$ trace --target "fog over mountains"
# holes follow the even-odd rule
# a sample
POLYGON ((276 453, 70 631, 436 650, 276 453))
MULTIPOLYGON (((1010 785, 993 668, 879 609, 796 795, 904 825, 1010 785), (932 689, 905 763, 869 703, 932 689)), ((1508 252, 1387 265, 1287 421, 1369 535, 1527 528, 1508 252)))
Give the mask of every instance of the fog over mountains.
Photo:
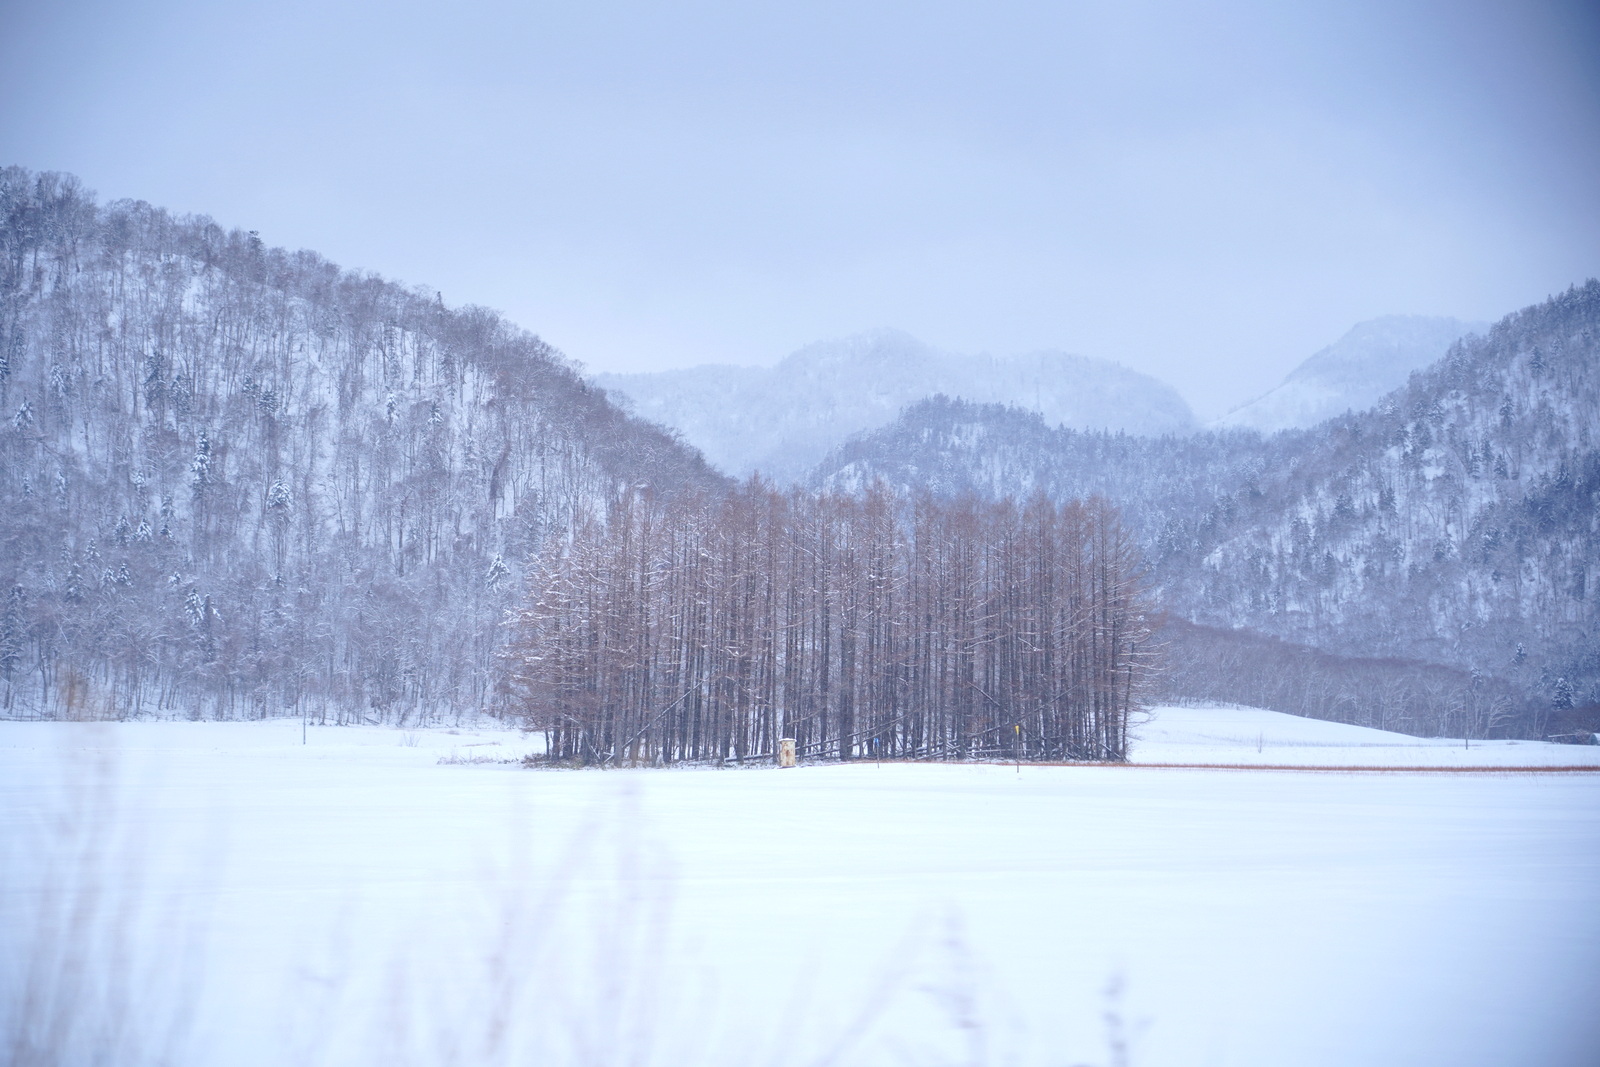
POLYGON ((1050 351, 1010 357, 956 355, 938 350, 900 331, 885 329, 804 347, 770 368, 713 365, 651 373, 597 375, 594 380, 612 395, 622 397, 641 416, 678 431, 721 469, 740 476, 757 471, 782 483, 794 481, 849 435, 884 425, 908 405, 935 395, 1007 404, 1034 411, 1051 424, 1151 435, 1188 432, 1196 424, 1187 403, 1168 384, 1108 361, 1050 351))
MULTIPOLYGON (((830 449, 851 436, 887 425, 906 407, 937 395, 980 404, 997 403, 1036 413, 1050 426, 1154 436, 1192 432, 1197 422, 1183 397, 1163 382, 1106 360, 1054 352, 1001 357, 942 352, 899 330, 882 329, 804 347, 770 368, 713 364, 651 373, 597 374, 594 381, 639 415, 674 430, 721 469, 739 477, 758 471, 784 485, 799 480, 830 449)), ((1212 422, 1212 427, 1272 431, 1307 428, 1344 413, 1369 409, 1413 373, 1439 359, 1457 339, 1488 326, 1449 318, 1391 315, 1359 324, 1338 340, 1305 360, 1274 389, 1212 422)))
POLYGON ((1466 323, 1449 317, 1389 316, 1358 324, 1340 339, 1303 362, 1274 389, 1212 422, 1217 428, 1249 428, 1265 432, 1309 427, 1349 411, 1359 412, 1375 405, 1383 395, 1404 385, 1408 376, 1441 358, 1454 342, 1469 333, 1486 332, 1487 323, 1466 323))

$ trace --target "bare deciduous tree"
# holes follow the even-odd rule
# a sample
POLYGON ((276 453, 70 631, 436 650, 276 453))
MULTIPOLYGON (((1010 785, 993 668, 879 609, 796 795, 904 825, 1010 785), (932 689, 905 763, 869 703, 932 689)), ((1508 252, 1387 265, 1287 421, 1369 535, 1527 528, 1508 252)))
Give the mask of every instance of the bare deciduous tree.
POLYGON ((539 559, 508 655, 509 678, 530 724, 547 732, 551 758, 586 763, 769 759, 787 735, 810 757, 1125 759, 1128 721, 1153 651, 1138 579, 1138 553, 1112 507, 1100 498, 1057 506, 1041 496, 1024 505, 971 498, 898 500, 879 487, 857 496, 781 494, 754 479, 734 493, 672 503, 631 491, 539 559))

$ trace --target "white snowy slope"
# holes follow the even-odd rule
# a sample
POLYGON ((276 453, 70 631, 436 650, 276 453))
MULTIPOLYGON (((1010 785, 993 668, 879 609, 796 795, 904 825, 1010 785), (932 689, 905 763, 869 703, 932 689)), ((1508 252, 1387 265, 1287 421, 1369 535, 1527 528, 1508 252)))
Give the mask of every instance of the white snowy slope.
POLYGON ((653 373, 597 375, 595 381, 612 395, 625 397, 638 415, 677 430, 721 469, 741 476, 757 470, 780 481, 795 480, 849 435, 888 424, 906 405, 937 394, 977 401, 1011 404, 1042 413, 1048 422, 1083 429, 1108 429, 1150 435, 1191 431, 1193 414, 1175 390, 1161 382, 1108 361, 1051 352, 1009 357, 967 356, 941 352, 898 330, 880 330, 804 347, 770 368, 711 365, 653 373))
POLYGON ((1382 396, 1404 384, 1411 372, 1437 361, 1462 335, 1485 332, 1488 324, 1463 322, 1452 318, 1412 316, 1390 316, 1359 323, 1336 342, 1307 359, 1271 391, 1215 420, 1211 425, 1217 428, 1250 428, 1266 432, 1311 426, 1348 411, 1361 411, 1373 406, 1382 396))
POLYGON ((1333 767, 1503 767, 1600 766, 1600 746, 1567 745, 1536 741, 1428 738, 1244 707, 1157 707, 1145 712, 1131 729, 1130 761, 1145 764, 1186 764, 1333 767))
MULTIPOLYGON (((515 732, 310 728, 280 723, 0 723, 0 1035, 53 1048, 52 1062, 347 1065, 425 1063, 572 1064, 1109 1064, 1105 1015, 1121 1018, 1137 1067, 1590 1064, 1600 1046, 1600 1017, 1592 1009, 1600 947, 1600 774, 1319 774, 1154 768, 859 764, 779 769, 573 772, 439 764, 440 756, 525 745, 515 732)), ((1158 715, 1165 743, 1252 749, 1260 731, 1275 745, 1323 737, 1321 726, 1192 709, 1158 715)))

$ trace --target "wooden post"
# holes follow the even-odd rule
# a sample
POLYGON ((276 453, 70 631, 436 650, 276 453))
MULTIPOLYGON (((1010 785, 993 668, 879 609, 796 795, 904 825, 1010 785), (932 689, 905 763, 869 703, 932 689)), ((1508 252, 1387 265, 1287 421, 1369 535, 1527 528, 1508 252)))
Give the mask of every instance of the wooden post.
POLYGON ((779 747, 778 762, 780 768, 792 768, 796 766, 796 741, 792 738, 781 738, 779 747))

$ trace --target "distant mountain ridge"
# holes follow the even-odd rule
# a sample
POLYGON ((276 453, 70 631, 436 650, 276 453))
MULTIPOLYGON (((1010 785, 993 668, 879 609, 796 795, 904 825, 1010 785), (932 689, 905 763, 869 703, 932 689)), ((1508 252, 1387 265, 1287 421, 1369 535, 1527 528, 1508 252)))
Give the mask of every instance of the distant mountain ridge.
POLYGON ((849 435, 888 424, 908 405, 935 395, 1011 404, 1038 412, 1049 423, 1150 435, 1190 432, 1196 423, 1187 404, 1171 386, 1111 362, 1050 351, 1013 357, 961 356, 939 351, 900 331, 885 329, 803 347, 769 369, 711 365, 652 373, 596 375, 594 381, 610 393, 623 396, 638 415, 678 431, 721 469, 740 476, 757 470, 782 482, 794 481, 849 435))
POLYGON ((1349 411, 1361 412, 1375 405, 1382 396, 1404 385, 1409 374, 1437 361, 1461 336, 1486 332, 1489 324, 1464 322, 1451 318, 1412 316, 1390 316, 1359 323, 1337 341, 1305 360, 1274 389, 1212 422, 1212 427, 1255 429, 1264 432, 1307 428, 1349 411))

